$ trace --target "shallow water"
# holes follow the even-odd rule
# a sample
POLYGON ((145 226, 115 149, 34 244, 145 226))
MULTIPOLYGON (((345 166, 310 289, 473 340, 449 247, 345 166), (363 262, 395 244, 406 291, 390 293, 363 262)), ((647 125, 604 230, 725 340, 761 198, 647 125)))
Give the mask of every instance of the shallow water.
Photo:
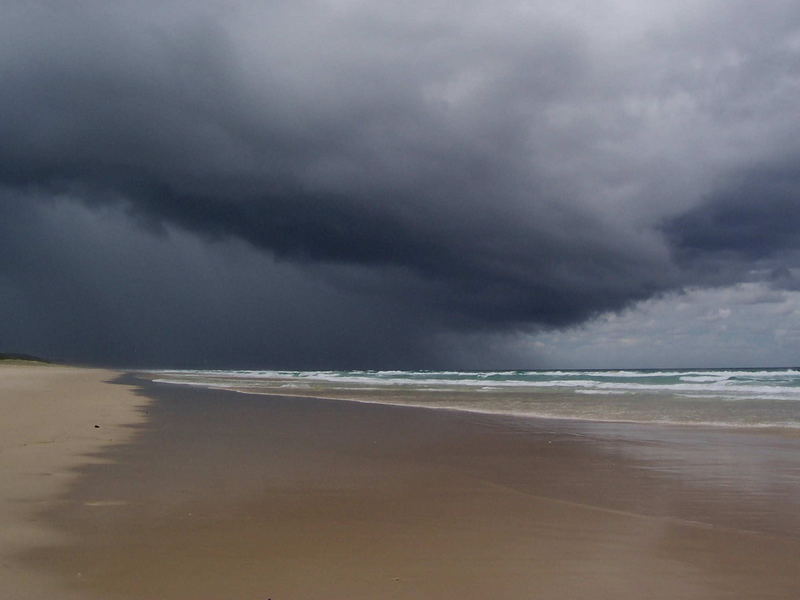
POLYGON ((516 371, 492 372, 412 371, 158 371, 156 381, 233 389, 247 392, 323 396, 362 401, 484 413, 598 421, 718 426, 726 427, 800 429, 800 370, 782 369, 721 369, 578 371, 516 371))

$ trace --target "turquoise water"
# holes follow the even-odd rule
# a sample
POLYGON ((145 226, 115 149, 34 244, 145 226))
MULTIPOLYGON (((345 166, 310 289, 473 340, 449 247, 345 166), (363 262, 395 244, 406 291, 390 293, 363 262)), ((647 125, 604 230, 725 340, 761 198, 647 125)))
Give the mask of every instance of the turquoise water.
POLYGON ((246 392, 325 396, 362 401, 498 414, 605 421, 621 421, 751 427, 800 428, 800 369, 768 369, 574 370, 516 371, 239 371, 204 370, 160 371, 155 374, 159 382, 235 389, 246 392))

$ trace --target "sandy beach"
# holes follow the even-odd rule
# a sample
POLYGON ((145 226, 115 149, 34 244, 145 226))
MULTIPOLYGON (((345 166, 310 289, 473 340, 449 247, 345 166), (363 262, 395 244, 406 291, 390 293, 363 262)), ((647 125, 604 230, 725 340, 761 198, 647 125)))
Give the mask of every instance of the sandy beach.
POLYGON ((53 367, 5 368, 0 373, 3 412, 2 497, 3 506, 2 585, 14 598, 145 599, 183 600, 429 598, 671 598, 795 598, 800 586, 796 438, 688 428, 644 427, 513 418, 306 398, 256 395, 152 383, 134 375, 53 367), (719 465, 726 455, 759 468, 730 470, 719 465))
POLYGON ((55 366, 0 365, 0 505, 0 586, 3 597, 24 600, 46 598, 72 598, 63 582, 46 571, 28 570, 17 560, 20 552, 65 541, 64 533, 38 518, 39 510, 54 507, 79 476, 78 468, 87 464, 96 464, 105 460, 97 454, 104 448, 124 442, 132 437, 133 431, 129 426, 144 421, 142 409, 147 400, 133 394, 131 387, 108 385, 108 381, 118 376, 113 371, 55 366))

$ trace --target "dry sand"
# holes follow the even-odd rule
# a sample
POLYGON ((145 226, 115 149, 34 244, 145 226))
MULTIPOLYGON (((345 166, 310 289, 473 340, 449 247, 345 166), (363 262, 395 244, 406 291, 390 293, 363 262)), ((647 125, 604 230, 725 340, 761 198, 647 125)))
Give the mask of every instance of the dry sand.
POLYGON ((3 459, 3 477, 16 487, 14 509, 2 522, 18 531, 3 547, 17 549, 4 565, 4 574, 28 591, 32 582, 56 586, 56 595, 8 594, 14 598, 52 598, 165 600, 456 599, 795 599, 800 588, 800 529, 793 486, 798 474, 770 471, 722 481, 691 477, 690 454, 671 455, 670 445, 751 444, 754 452, 793 457, 796 441, 743 436, 727 441, 723 434, 669 432, 650 442, 587 426, 324 400, 260 396, 146 383, 127 376, 103 385, 108 373, 64 370, 21 373, 4 385, 3 397, 30 412, 12 429, 28 428, 10 448, 20 455, 3 459), (82 405, 32 436, 40 415, 72 401, 82 405), (46 459, 27 457, 24 444, 35 439, 63 444, 46 459), (108 424, 140 421, 137 405, 149 398, 147 421, 131 429, 108 424), (45 471, 66 473, 60 485, 36 482, 45 471), (751 490, 752 477, 766 485, 751 490))
POLYGON ((68 598, 63 582, 51 579, 45 573, 24 568, 14 557, 22 551, 64 541, 64 534, 38 519, 37 514, 44 506, 51 506, 78 476, 75 468, 101 459, 94 456, 102 447, 128 440, 134 432, 125 426, 145 420, 140 409, 147 400, 134 395, 129 387, 109 385, 105 382, 117 375, 112 371, 54 366, 9 365, 4 363, 0 368, 0 535, 0 597, 18 600, 68 598))

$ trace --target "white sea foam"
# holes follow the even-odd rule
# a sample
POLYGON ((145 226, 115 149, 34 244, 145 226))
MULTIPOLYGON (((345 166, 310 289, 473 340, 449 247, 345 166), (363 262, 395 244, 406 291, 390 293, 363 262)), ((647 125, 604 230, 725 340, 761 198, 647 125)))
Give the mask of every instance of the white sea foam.
POLYGON ((800 372, 796 369, 689 369, 685 370, 547 371, 496 371, 474 372, 444 371, 379 371, 175 370, 158 372, 159 382, 254 391, 280 390, 307 390, 309 394, 322 395, 329 389, 358 401, 390 403, 483 413, 613 421, 715 425, 733 427, 800 427, 800 372), (385 391, 397 392, 386 397, 385 391), (380 390, 381 394, 369 395, 380 390))

